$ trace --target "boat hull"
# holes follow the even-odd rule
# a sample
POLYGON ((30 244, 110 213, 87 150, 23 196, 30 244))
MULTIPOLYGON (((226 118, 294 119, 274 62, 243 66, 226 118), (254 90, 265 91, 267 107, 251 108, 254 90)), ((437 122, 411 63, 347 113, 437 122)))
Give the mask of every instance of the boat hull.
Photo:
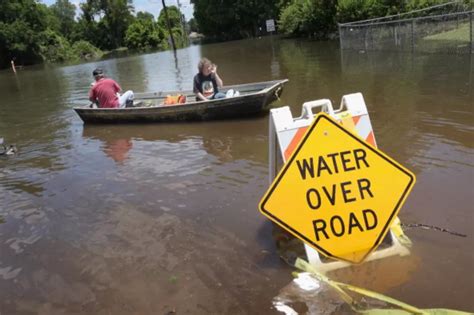
MULTIPOLYGON (((195 121, 225 119, 232 119, 253 116, 266 112, 269 108, 271 103, 277 99, 282 92, 283 85, 287 80, 265 82, 270 86, 260 91, 240 96, 201 102, 192 102, 184 104, 161 106, 125 108, 121 109, 78 107, 73 108, 76 112, 85 123, 146 123, 169 122, 195 121)), ((164 93, 148 93, 142 95, 144 100, 162 97, 164 93)), ((251 85, 233 86, 238 89, 240 87, 244 90, 253 86, 251 85)), ((141 98, 137 95, 137 99, 141 98)))

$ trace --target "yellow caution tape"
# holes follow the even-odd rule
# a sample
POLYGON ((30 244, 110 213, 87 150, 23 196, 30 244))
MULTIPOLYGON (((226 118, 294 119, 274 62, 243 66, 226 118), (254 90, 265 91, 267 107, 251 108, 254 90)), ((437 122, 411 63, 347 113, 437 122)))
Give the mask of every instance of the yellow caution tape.
POLYGON ((339 115, 340 123, 347 129, 357 134, 356 129, 356 127, 352 118, 352 114, 348 111, 344 111, 346 112, 341 112, 339 115))
POLYGON ((405 235, 401 226, 401 222, 398 217, 396 217, 390 228, 391 230, 400 242, 403 245, 407 247, 411 247, 412 243, 410 239, 405 235))
POLYGON ((402 315, 411 314, 434 315, 463 315, 474 314, 460 311, 445 309, 420 309, 387 296, 368 290, 332 280, 320 273, 311 265, 307 262, 299 258, 298 257, 295 263, 295 267, 303 271, 311 273, 316 279, 327 284, 338 292, 344 301, 351 306, 352 310, 360 314, 375 315, 402 315), (399 308, 400 309, 367 309, 348 294, 345 290, 354 292, 364 296, 372 298, 381 301, 399 308))

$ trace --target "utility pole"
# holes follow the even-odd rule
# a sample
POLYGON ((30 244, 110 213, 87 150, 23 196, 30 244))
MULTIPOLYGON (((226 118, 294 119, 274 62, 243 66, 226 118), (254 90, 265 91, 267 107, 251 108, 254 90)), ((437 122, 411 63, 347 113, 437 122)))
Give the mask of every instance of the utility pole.
POLYGON ((162 0, 163 9, 164 11, 166 20, 169 33, 170 39, 171 39, 172 47, 175 53, 176 53, 176 47, 174 39, 171 28, 171 26, 168 14, 166 5, 165 4, 165 0, 162 0))

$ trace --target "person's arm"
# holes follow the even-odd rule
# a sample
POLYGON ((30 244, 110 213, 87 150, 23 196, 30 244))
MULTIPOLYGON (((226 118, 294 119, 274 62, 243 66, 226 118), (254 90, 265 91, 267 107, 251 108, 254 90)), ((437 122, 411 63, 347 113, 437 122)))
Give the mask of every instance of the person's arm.
POLYGON ((218 76, 217 69, 217 65, 213 65, 213 67, 212 72, 211 70, 213 76, 216 81, 218 87, 222 87, 223 86, 223 82, 219 75, 218 76))
POLYGON ((89 100, 94 103, 96 102, 96 99, 94 91, 94 86, 92 86, 89 91, 89 100))
POLYGON ((118 93, 122 91, 122 90, 119 84, 115 81, 114 80, 114 84, 115 92, 118 93))
POLYGON ((196 96, 199 100, 206 101, 207 99, 202 93, 198 92, 197 91, 196 96))

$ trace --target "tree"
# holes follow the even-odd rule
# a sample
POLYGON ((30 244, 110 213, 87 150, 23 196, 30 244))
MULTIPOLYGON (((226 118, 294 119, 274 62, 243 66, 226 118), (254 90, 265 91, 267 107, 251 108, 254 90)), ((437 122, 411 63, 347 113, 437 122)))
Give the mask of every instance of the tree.
POLYGON ((50 62, 64 62, 73 59, 73 53, 70 45, 68 41, 63 37, 56 32, 48 28, 47 30, 41 33, 40 40, 40 52, 43 60, 50 62))
POLYGON ((15 58, 18 64, 31 64, 42 60, 40 47, 41 37, 41 33, 46 30, 46 16, 45 5, 39 4, 32 0, 15 1, 9 0, 4 0, 0 2, 0 66, 4 67, 9 64, 11 59, 15 58))
POLYGON ((133 21, 132 13, 134 9, 132 4, 132 0, 88 0, 80 5, 82 12, 79 22, 80 34, 84 38, 101 48, 110 49, 118 48, 124 44, 125 33, 129 26, 133 21))
MULTIPOLYGON (((338 0, 336 18, 339 23, 348 22, 373 18, 382 17, 406 11, 405 6, 406 2, 403 0, 338 0)), ((437 2, 441 0, 433 0, 437 2)))
POLYGON ((193 0, 194 6, 194 16, 199 26, 201 32, 210 37, 221 40, 242 38, 246 37, 257 36, 259 27, 265 26, 265 20, 278 17, 278 2, 271 0, 252 1, 248 0, 193 0))
MULTIPOLYGON (((182 28, 181 19, 182 12, 175 6, 167 6, 167 10, 168 16, 170 22, 170 26, 172 29, 175 28, 182 28)), ((167 25, 166 18, 164 10, 161 10, 158 19, 158 24, 161 28, 166 29, 167 25)))
POLYGON ((110 5, 103 7, 105 15, 103 20, 105 28, 109 31, 108 42, 109 48, 117 48, 123 45, 124 41, 125 33, 128 27, 133 20, 132 13, 134 9, 131 4, 133 0, 115 0, 106 2, 110 5))
POLYGON ((52 11, 59 21, 59 28, 62 35, 66 38, 70 40, 74 32, 76 24, 75 19, 76 10, 76 6, 67 0, 56 0, 56 3, 51 6, 52 11))
POLYGON ((140 11, 137 13, 136 19, 143 20, 147 20, 154 21, 154 17, 152 13, 140 11))
MULTIPOLYGON (((179 48, 180 47, 184 46, 185 40, 181 22, 182 12, 175 6, 167 6, 167 10, 161 10, 158 19, 158 25, 160 29, 164 30, 168 30, 168 27, 171 31, 176 44, 179 48), (167 25, 169 19, 169 26, 167 25), (166 16, 167 13, 168 19, 166 16)), ((163 44, 163 48, 169 48, 169 44, 166 40, 163 44)), ((169 30, 165 33, 167 34, 166 38, 168 38, 169 30)))
POLYGON ((188 21, 188 26, 191 32, 199 32, 199 27, 197 22, 196 19, 192 18, 188 21))
POLYGON ((319 39, 326 39, 331 32, 335 31, 336 27, 335 17, 336 11, 336 0, 296 0, 283 9, 279 21, 280 30, 286 34, 297 36, 308 36, 319 39))
POLYGON ((140 18, 137 18, 129 27, 126 32, 125 41, 127 47, 135 49, 143 49, 154 48, 158 47, 165 37, 164 33, 153 20, 153 15, 151 19, 146 16, 140 16, 140 18))
POLYGON ((172 47, 176 55, 176 46, 172 30, 171 23, 168 13, 168 10, 164 0, 162 0, 162 4, 163 8, 161 12, 164 12, 165 22, 167 23, 165 23, 167 27, 170 41, 171 41, 172 47))

